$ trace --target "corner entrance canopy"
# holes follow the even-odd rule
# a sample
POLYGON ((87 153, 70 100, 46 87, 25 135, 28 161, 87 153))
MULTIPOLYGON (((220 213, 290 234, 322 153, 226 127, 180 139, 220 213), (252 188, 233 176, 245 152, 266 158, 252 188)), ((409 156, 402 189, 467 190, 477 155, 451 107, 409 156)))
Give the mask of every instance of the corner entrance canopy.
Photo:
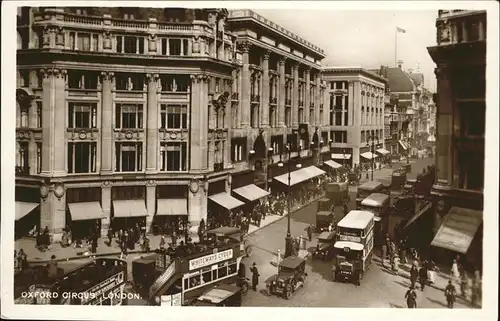
POLYGON ((404 150, 407 150, 408 148, 407 144, 401 140, 399 140, 399 143, 404 150))
POLYGON ((16 201, 15 204, 15 211, 16 209, 15 216, 15 221, 19 220, 31 212, 40 205, 37 203, 24 202, 20 202, 16 201))
POLYGON ((359 155, 366 159, 373 159, 378 157, 379 156, 371 152, 366 152, 359 155))
POLYGON ((233 192, 244 198, 249 201, 254 201, 264 197, 268 196, 270 193, 263 189, 253 184, 249 184, 249 185, 234 189, 233 192))
POLYGON ((68 207, 70 212, 72 221, 77 221, 97 219, 101 219, 105 217, 103 211, 99 202, 95 201, 93 202, 86 202, 72 203, 68 203, 68 207))
POLYGON ((381 149, 378 149, 375 151, 383 156, 390 154, 390 152, 383 148, 379 148, 381 149))
POLYGON ((145 201, 141 199, 135 200, 117 200, 113 201, 114 215, 115 218, 132 217, 138 217, 147 216, 146 206, 145 205, 145 201))
POLYGON ((465 254, 468 250, 477 231, 482 223, 483 215, 482 211, 456 207, 452 207, 446 217, 433 240, 431 243, 432 246, 440 247, 446 249, 465 254))
POLYGON ((332 159, 349 159, 351 158, 351 154, 340 154, 332 153, 331 156, 332 159))
MULTIPOLYGON (((290 173, 290 187, 315 177, 325 174, 326 172, 314 166, 308 166, 310 167, 303 168, 290 173)), ((288 173, 281 175, 273 178, 283 184, 288 185, 288 173)))
POLYGON ((332 160, 328 160, 323 163, 325 164, 333 169, 337 169, 341 167, 342 167, 342 165, 332 160))
POLYGON ((244 203, 237 199, 231 196, 229 193, 224 192, 222 193, 217 194, 207 197, 211 200, 223 207, 229 210, 231 210, 238 207, 242 205, 244 205, 244 203))
POLYGON ((188 215, 187 204, 187 200, 185 199, 158 199, 157 206, 157 210, 156 215, 162 216, 173 215, 188 215))

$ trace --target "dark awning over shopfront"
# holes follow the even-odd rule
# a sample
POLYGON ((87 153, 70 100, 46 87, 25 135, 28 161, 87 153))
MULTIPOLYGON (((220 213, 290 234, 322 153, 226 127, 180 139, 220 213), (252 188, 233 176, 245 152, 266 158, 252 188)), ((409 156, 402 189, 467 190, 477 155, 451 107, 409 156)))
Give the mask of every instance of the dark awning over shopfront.
POLYGON ((15 204, 15 211, 16 209, 15 216, 15 221, 19 220, 31 212, 40 205, 37 203, 24 202, 16 201, 15 204))
POLYGON ((337 169, 341 167, 342 167, 342 165, 332 160, 326 160, 328 161, 324 161, 324 164, 332 168, 333 169, 337 169))
POLYGON ((105 217, 103 211, 99 202, 95 201, 93 202, 89 202, 69 203, 68 206, 71 216, 72 221, 77 221, 97 219, 101 219, 105 217))
POLYGON ((371 152, 365 152, 366 153, 362 153, 360 156, 366 159, 370 160, 378 157, 379 156, 371 152))
POLYGON ((351 154, 342 154, 332 153, 331 156, 332 159, 346 159, 346 160, 351 158, 351 154))
POLYGON ((117 200, 113 201, 114 217, 118 218, 129 217, 138 217, 147 216, 147 212, 144 200, 140 199, 136 200, 117 200))
POLYGON ((187 199, 158 199, 157 204, 157 210, 156 215, 162 216, 175 215, 188 215, 187 203, 187 199))
POLYGON ((231 210, 238 207, 242 205, 244 205, 244 203, 237 199, 231 196, 229 193, 224 192, 222 193, 217 194, 210 196, 209 195, 209 199, 213 201, 223 207, 229 210, 231 210))
POLYGON ((260 199, 269 195, 270 193, 259 187, 253 184, 248 185, 235 189, 232 191, 245 199, 249 201, 254 201, 260 199))
POLYGON ((466 253, 478 229, 482 223, 483 214, 482 211, 456 207, 452 207, 443 222, 432 242, 431 245, 461 253, 466 253))
POLYGON ((417 206, 419 206, 420 207, 416 208, 416 212, 405 225, 404 228, 405 229, 407 228, 414 222, 422 215, 431 208, 432 204, 431 202, 426 202, 422 204, 419 204, 417 201, 417 206))
MULTIPOLYGON (((314 166, 308 166, 310 167, 303 168, 290 173, 290 187, 315 177, 325 174, 326 172, 314 166)), ((288 173, 281 175, 273 178, 283 184, 288 185, 288 173)))
POLYGON ((383 156, 390 154, 391 153, 387 150, 383 148, 379 148, 381 149, 378 149, 375 151, 383 156))

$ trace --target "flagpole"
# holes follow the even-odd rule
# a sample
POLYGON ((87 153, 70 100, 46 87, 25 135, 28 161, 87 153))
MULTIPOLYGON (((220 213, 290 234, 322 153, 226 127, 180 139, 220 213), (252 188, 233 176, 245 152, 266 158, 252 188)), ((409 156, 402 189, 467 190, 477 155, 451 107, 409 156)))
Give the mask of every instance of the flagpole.
POLYGON ((397 66, 397 39, 398 31, 396 26, 395 33, 395 42, 394 59, 394 64, 396 68, 397 66))

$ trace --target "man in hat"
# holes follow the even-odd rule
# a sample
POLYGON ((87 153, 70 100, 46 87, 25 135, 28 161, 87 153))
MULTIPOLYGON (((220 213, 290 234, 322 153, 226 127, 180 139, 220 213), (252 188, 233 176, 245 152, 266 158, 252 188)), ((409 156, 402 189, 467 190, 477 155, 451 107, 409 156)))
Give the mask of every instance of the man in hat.
POLYGON ((405 297, 407 304, 408 308, 415 308, 417 307, 416 298, 417 300, 417 295, 415 291, 414 290, 414 286, 410 286, 408 291, 406 292, 405 297))
POLYGON ((453 284, 452 280, 450 279, 446 288, 445 289, 445 295, 447 302, 447 304, 448 308, 452 309, 453 308, 456 297, 456 293, 457 293, 455 286, 453 284))
POLYGON ((252 273, 252 287, 253 291, 257 291, 258 279, 260 275, 255 262, 252 265, 251 271, 252 273))
POLYGON ((312 240, 312 225, 310 225, 312 224, 308 225, 307 229, 307 233, 309 241, 311 242, 312 240))

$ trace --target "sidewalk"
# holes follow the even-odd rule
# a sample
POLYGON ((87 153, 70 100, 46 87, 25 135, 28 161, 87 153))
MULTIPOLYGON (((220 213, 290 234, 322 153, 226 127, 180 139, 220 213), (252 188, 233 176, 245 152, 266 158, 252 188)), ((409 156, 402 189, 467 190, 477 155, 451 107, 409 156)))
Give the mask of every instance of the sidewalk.
MULTIPOLYGON (((22 238, 15 241, 15 249, 18 253, 22 248, 27 256, 29 264, 43 264, 47 263, 52 255, 55 255, 58 262, 73 260, 77 260, 94 257, 111 256, 118 256, 122 253, 115 238, 110 246, 106 245, 107 237, 99 237, 97 252, 94 254, 90 252, 90 244, 85 245, 81 248, 73 248, 73 246, 64 248, 58 243, 51 244, 51 249, 43 252, 36 249, 36 242, 34 238, 22 238)), ((261 229, 269 225, 286 217, 287 213, 285 209, 285 214, 282 216, 274 214, 266 215, 266 219, 261 220, 261 227, 251 224, 248 231, 247 236, 252 234, 261 229)), ((161 235, 148 235, 150 242, 150 248, 154 250, 159 248, 161 235)), ((136 244, 135 250, 129 250, 128 254, 141 253, 146 253, 140 249, 140 245, 136 244)), ((300 207, 306 206, 311 203, 322 197, 313 198, 307 203, 300 207)), ((295 206, 292 211, 293 213, 300 208, 295 206)))

